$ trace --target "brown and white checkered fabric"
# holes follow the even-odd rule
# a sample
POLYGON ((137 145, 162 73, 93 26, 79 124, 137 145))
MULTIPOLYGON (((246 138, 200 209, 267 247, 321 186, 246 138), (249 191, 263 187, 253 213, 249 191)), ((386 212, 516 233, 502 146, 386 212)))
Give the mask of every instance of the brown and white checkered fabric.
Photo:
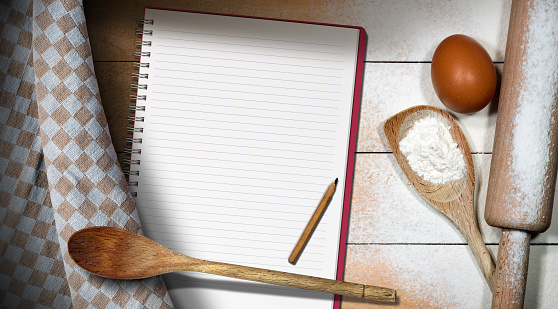
POLYGON ((173 307, 165 286, 160 277, 143 280, 123 281, 106 279, 91 275, 74 264, 67 252, 67 240, 73 232, 88 226, 114 226, 141 233, 140 221, 123 174, 118 164, 101 103, 93 66, 82 3, 75 0, 13 0, 0 2, 0 256, 0 307, 5 308, 31 308, 35 307, 56 308, 161 308, 173 307))

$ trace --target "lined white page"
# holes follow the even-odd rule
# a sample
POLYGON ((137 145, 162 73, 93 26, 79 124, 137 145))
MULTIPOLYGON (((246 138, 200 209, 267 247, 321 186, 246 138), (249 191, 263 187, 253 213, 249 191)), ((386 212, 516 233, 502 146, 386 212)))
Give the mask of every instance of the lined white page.
MULTIPOLYGON (((129 177, 138 183, 136 202, 146 235, 168 247, 196 258, 266 268, 334 279, 336 274, 350 130, 359 30, 349 28, 161 10, 147 9, 144 18, 154 20, 154 25, 145 25, 144 29, 153 31, 152 35, 144 35, 144 41, 151 41, 151 46, 143 46, 142 51, 151 53, 140 61, 150 65, 139 70, 149 78, 141 78, 138 82, 149 86, 137 92, 147 98, 137 104, 146 106, 145 111, 136 113, 145 119, 135 125, 144 130, 133 135, 143 141, 133 147, 142 151, 131 158, 140 161, 139 176, 129 177), (287 259, 327 187, 336 178, 340 179, 337 190, 324 216, 296 265, 291 265, 287 259)), ((184 272, 164 277, 176 308, 332 308, 333 295, 302 291, 202 274, 184 272)))

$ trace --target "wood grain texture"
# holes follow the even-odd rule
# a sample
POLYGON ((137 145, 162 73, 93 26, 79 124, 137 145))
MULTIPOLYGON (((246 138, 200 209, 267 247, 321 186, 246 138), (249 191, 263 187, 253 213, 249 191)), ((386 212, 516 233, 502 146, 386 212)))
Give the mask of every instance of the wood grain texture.
POLYGON ((395 290, 376 286, 359 284, 259 268, 203 260, 190 257, 169 249, 146 237, 120 229, 108 227, 90 227, 75 232, 68 241, 68 248, 70 256, 76 264, 88 271, 100 276, 116 279, 139 279, 179 271, 190 271, 210 274, 289 287, 361 298, 377 301, 394 302, 396 297, 395 290))
POLYGON ((455 223, 469 244, 472 252, 481 268, 488 285, 492 290, 495 266, 491 256, 486 247, 479 230, 477 221, 474 213, 473 196, 475 185, 474 167, 468 143, 459 127, 451 116, 439 109, 429 106, 417 106, 401 112, 388 119, 385 123, 384 128, 385 133, 394 155, 404 173, 419 193, 437 209, 455 223), (433 117, 449 126, 453 140, 464 156, 466 170, 463 177, 458 180, 437 184, 426 181, 411 168, 406 158, 399 149, 399 143, 406 135, 409 130, 414 126, 415 122, 426 117, 433 117))
MULTIPOLYGON (((499 248, 495 291, 491 308, 523 308, 529 253, 530 232, 544 232, 550 226, 556 179, 558 136, 558 125, 555 120, 558 113, 558 92, 554 90, 554 95, 544 97, 538 86, 528 83, 535 78, 537 84, 547 87, 558 87, 552 80, 539 72, 538 76, 533 76, 535 68, 528 65, 534 61, 537 63, 541 60, 532 58, 545 57, 551 66, 546 70, 553 70, 558 55, 537 47, 535 54, 530 53, 534 35, 549 23, 555 23, 558 7, 555 2, 514 0, 512 4, 506 51, 506 55, 495 134, 495 138, 485 212, 485 218, 488 224, 504 228, 499 248), (542 136, 549 136, 548 146, 536 142, 531 148, 532 153, 515 151, 522 148, 517 141, 516 135, 522 130, 531 130, 528 138, 538 142, 542 136), (529 108, 530 122, 544 122, 545 118, 549 120, 548 133, 536 129, 534 124, 517 123, 525 108, 529 108), (520 170, 515 170, 541 157, 547 156, 543 162, 538 162, 538 166, 520 170), (551 8, 537 9, 533 7, 549 3, 551 8), (537 97, 537 101, 531 103, 525 97, 537 97), (538 173, 540 167, 545 168, 544 176, 538 173), (547 18, 545 22, 532 22, 541 18, 547 18), (536 195, 536 199, 528 198, 530 194, 536 195), (545 147, 549 148, 548 153, 544 153, 545 147), (524 187, 532 183, 528 188, 524 187)), ((556 37, 549 37, 546 46, 556 45, 556 37)))
POLYGON ((479 41, 487 50, 494 61, 503 61, 510 5, 510 0, 485 1, 481 0, 463 1, 440 1, 434 0, 415 2, 405 0, 389 1, 361 1, 357 0, 335 1, 309 0, 239 0, 231 1, 209 0, 125 0, 119 1, 97 0, 84 2, 94 59, 98 61, 134 61, 132 56, 135 25, 134 20, 143 17, 143 11, 146 6, 274 18, 300 20, 315 22, 350 24, 363 26, 368 33, 367 61, 430 61, 436 45, 446 37, 458 33, 469 35, 479 41))
POLYGON ((525 295, 530 247, 530 233, 519 230, 503 229, 498 252, 498 264, 496 276, 497 280, 492 303, 492 309, 519 309, 523 308, 525 295))
MULTIPOLYGON (((525 65, 527 61, 528 39, 532 32, 529 28, 529 22, 536 17, 530 15, 530 8, 534 2, 522 1, 514 1, 511 16, 506 54, 506 62, 502 83, 494 141, 493 160, 492 160, 485 213, 485 218, 489 224, 494 226, 538 232, 544 232, 550 225, 555 191, 558 154, 558 122, 554 121, 558 115, 558 91, 549 99, 553 102, 543 102, 531 107, 530 115, 537 115, 550 118, 548 132, 533 131, 530 139, 539 140, 533 134, 549 134, 549 147, 548 160, 542 164, 546 164, 546 175, 537 175, 533 169, 528 172, 532 175, 520 175, 515 171, 512 162, 527 163, 540 155, 534 153, 542 151, 546 145, 534 145, 541 149, 532 149, 534 156, 514 157, 513 153, 514 147, 519 147, 514 143, 519 112, 524 101, 521 97, 525 91, 531 91, 530 96, 537 96, 537 89, 522 89, 525 81, 529 74, 525 65), (518 179, 531 178, 540 183, 530 194, 541 194, 538 206, 524 201, 521 187, 522 182, 518 179), (548 112, 544 107, 548 105, 552 106, 548 112)), ((551 80, 540 80, 537 82, 550 84, 551 80)), ((539 116, 532 121, 542 121, 539 116)), ((554 60, 558 61, 558 55, 554 55, 554 60)), ((525 125, 520 129, 528 129, 525 125)), ((555 44, 552 40, 549 44, 555 44)))

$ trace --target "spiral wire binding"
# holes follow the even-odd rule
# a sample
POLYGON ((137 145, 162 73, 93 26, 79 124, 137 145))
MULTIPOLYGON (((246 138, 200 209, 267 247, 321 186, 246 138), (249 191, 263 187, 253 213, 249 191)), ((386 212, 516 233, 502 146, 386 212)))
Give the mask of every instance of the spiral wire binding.
POLYGON ((143 41, 139 40, 141 41, 135 41, 135 45, 138 46, 151 46, 151 41, 143 41))
POLYGON ((153 20, 139 19, 135 21, 139 24, 142 25, 146 24, 153 25, 154 20, 153 22, 153 20))
POLYGON ((132 101, 136 101, 140 100, 145 101, 146 99, 146 95, 129 95, 129 97, 132 101))
POLYGON ((133 67, 139 67, 137 68, 143 67, 147 68, 149 67, 149 63, 142 63, 138 62, 134 62, 132 63, 133 67))
POLYGON ((150 52, 134 51, 134 56, 139 57, 145 56, 146 57, 150 57, 150 52))
POLYGON ((140 89, 145 90, 147 89, 147 85, 143 84, 130 84, 130 87, 133 89, 140 89))
POLYGON ((136 35, 152 35, 153 31, 152 33, 152 30, 136 30, 136 35))
POLYGON ((128 109, 134 111, 145 111, 145 106, 129 105, 128 109))
POLYGON ((133 165, 140 165, 140 160, 134 160, 125 158, 125 159, 121 160, 124 162, 122 163, 133 165))
POLYGON ((135 78, 140 79, 140 78, 144 79, 148 79, 148 74, 134 73, 132 73, 132 77, 135 78))
MULTIPOLYGON (((140 79, 148 79, 148 74, 137 72, 139 73, 132 73, 132 78, 137 79, 137 83, 131 83, 130 86, 134 93, 129 95, 130 100, 136 103, 133 105, 129 105, 129 110, 134 111, 135 115, 127 117, 127 120, 133 122, 133 125, 126 127, 126 131, 134 133, 143 133, 143 128, 134 125, 138 122, 144 122, 145 118, 136 114, 145 111, 146 107, 143 105, 138 105, 139 101, 146 101, 147 97, 146 95, 138 95, 137 90, 146 90, 148 86, 140 83, 140 79)), ((123 148, 125 153, 141 155, 141 148, 133 148, 134 145, 142 144, 142 138, 128 137, 124 141, 130 145, 130 147, 123 148)), ((135 46, 140 48, 144 46, 151 46, 151 41, 143 40, 144 37, 153 35, 153 30, 143 30, 136 30, 135 34, 143 37, 142 40, 136 40, 135 42, 135 46)), ((124 158, 121 162, 130 166, 130 169, 123 169, 123 173, 130 176, 139 176, 140 171, 132 170, 132 165, 140 165, 140 160, 124 158)), ((132 63, 133 68, 149 68, 149 63, 141 62, 137 61, 132 63)), ((137 24, 141 26, 146 25, 153 25, 154 21, 146 19, 141 19, 136 21, 137 24)), ((136 57, 150 57, 151 53, 143 51, 134 51, 133 55, 136 57)), ((138 187, 138 181, 128 181, 128 187, 138 187)), ((132 197, 137 197, 137 192, 131 192, 132 197)))
POLYGON ((137 117, 133 116, 129 116, 128 115, 127 120, 134 122, 144 122, 144 117, 137 117))

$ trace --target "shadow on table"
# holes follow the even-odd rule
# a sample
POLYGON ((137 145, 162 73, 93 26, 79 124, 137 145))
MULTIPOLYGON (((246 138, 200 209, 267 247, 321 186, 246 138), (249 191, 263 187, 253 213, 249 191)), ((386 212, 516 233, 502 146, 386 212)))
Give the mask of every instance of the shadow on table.
POLYGON ((208 276, 195 274, 185 272, 168 274, 163 276, 165 282, 170 293, 174 304, 177 308, 181 308, 186 305, 185 299, 189 308, 209 308, 205 297, 199 293, 200 289, 218 290, 246 295, 253 294, 269 295, 282 297, 306 299, 321 299, 326 300, 332 298, 331 294, 265 284, 221 277, 208 276))
POLYGON ((360 308, 360 306, 365 305, 383 307, 389 308, 399 306, 400 304, 400 298, 398 295, 395 302, 393 303, 384 302, 368 300, 360 298, 352 297, 342 297, 342 306, 340 307, 344 308, 348 307, 349 302, 352 306, 349 307, 356 307, 360 308))

